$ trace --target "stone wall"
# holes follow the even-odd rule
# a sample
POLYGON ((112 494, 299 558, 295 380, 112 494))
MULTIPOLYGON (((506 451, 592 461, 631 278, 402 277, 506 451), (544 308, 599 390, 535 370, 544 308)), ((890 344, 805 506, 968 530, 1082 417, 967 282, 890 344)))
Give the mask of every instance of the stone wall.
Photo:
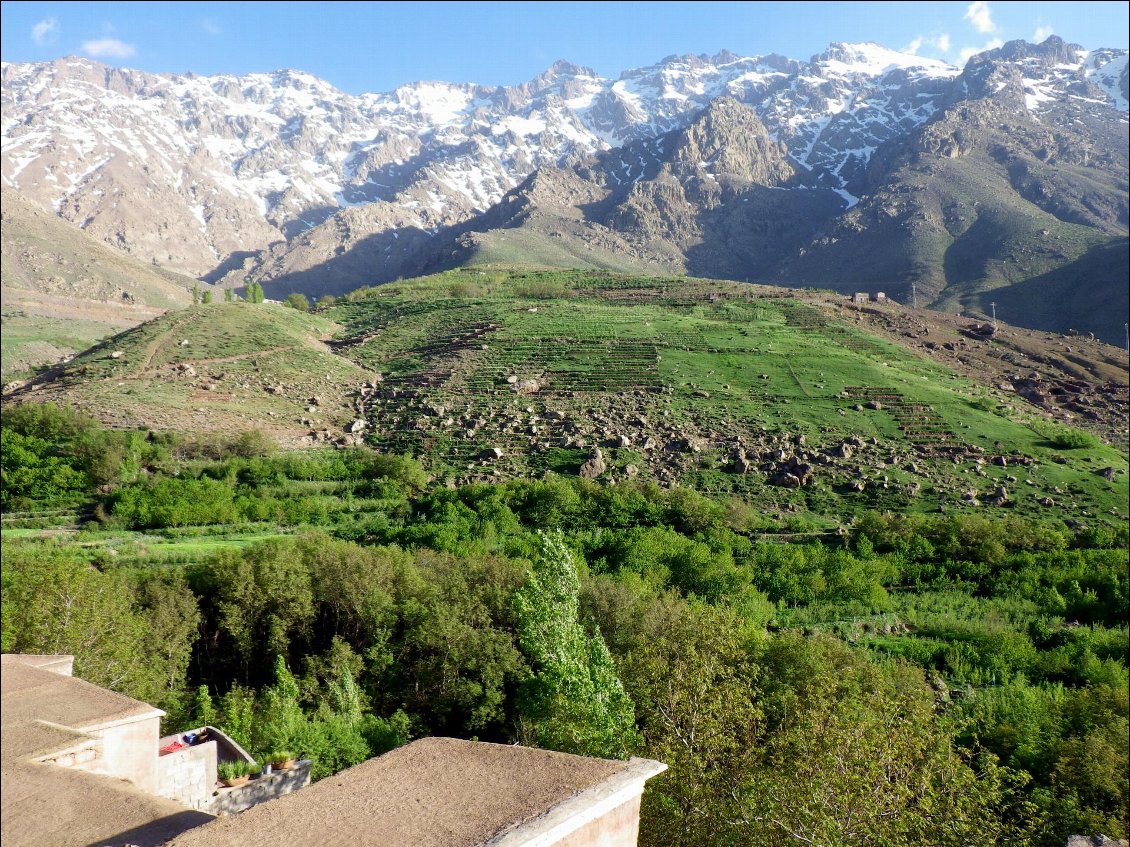
POLYGON ((178 750, 158 757, 158 782, 157 793, 183 803, 193 809, 206 809, 211 805, 217 779, 217 763, 216 742, 210 741, 178 750))
POLYGON ((219 790, 206 810, 216 815, 237 813, 263 802, 283 796, 308 785, 310 781, 311 760, 303 760, 298 762, 288 770, 264 774, 243 785, 219 790))

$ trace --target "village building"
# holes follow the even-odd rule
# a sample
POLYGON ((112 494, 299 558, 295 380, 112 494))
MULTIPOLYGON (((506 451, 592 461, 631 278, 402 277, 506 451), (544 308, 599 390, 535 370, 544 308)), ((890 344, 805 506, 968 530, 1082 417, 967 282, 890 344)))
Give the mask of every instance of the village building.
POLYGON ((55 847, 113 845, 196 847, 276 841, 304 844, 398 847, 597 847, 633 847, 637 842, 640 800, 646 781, 666 768, 650 760, 609 761, 528 748, 442 738, 422 739, 309 786, 309 761, 230 789, 216 782, 218 762, 251 758, 237 743, 212 726, 160 738, 160 709, 73 677, 71 656, 3 655, 2 690, 0 835, 6 847, 55 847))

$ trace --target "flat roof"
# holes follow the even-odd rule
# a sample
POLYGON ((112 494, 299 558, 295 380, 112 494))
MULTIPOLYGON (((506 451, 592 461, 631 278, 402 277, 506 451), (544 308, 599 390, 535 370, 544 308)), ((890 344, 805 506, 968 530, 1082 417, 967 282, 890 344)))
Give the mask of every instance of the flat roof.
POLYGON ((180 803, 145 793, 126 781, 81 770, 37 762, 33 759, 71 748, 89 738, 82 730, 163 714, 152 706, 46 668, 70 667, 66 657, 5 655, 0 660, 0 778, 3 787, 0 808, 0 830, 4 847, 89 847, 93 844, 128 843, 146 847, 162 844, 175 835, 210 820, 213 816, 188 810, 180 803))
POLYGON ((138 847, 157 847, 182 832, 212 820, 212 815, 187 809, 183 804, 143 792, 126 781, 75 769, 31 762, 4 763, 1 773, 3 799, 0 814, 0 831, 4 847, 85 847, 129 844, 138 847))
POLYGON ((162 715, 162 711, 148 704, 100 687, 80 679, 37 667, 46 657, 37 656, 26 662, 20 655, 4 654, 0 660, 0 704, 2 708, 0 727, 4 740, 4 755, 23 757, 46 754, 59 747, 43 746, 49 735, 41 730, 44 723, 74 731, 88 730, 129 720, 162 715))
POLYGON ((530 748, 443 738, 425 738, 341 772, 294 793, 187 832, 172 841, 168 847, 214 847, 220 845, 282 841, 286 843, 360 847, 469 847, 485 843, 538 818, 581 793, 628 773, 640 782, 664 768, 650 761, 641 771, 639 761, 608 761, 530 748))

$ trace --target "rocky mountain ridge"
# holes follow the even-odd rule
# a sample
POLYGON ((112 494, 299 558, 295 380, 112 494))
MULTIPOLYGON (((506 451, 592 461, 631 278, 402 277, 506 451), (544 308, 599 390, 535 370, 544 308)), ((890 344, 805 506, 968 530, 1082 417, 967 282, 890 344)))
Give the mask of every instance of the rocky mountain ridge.
MULTIPOLYGON (((1052 36, 1041 46, 1015 42, 975 58, 963 69, 869 44, 837 44, 805 63, 777 56, 674 56, 611 80, 563 61, 523 85, 501 88, 432 82, 412 83, 387 94, 351 96, 300 72, 209 77, 161 75, 111 68, 81 59, 3 67, 3 181, 96 236, 142 258, 232 285, 254 277, 282 289, 336 292, 429 269, 457 254, 449 238, 509 216, 492 209, 540 168, 571 173, 571 208, 604 191, 634 195, 600 220, 570 212, 602 227, 617 260, 657 268, 818 284, 830 273, 838 286, 864 271, 881 282, 907 285, 935 255, 898 244, 891 266, 873 274, 873 240, 855 238, 861 231, 917 233, 917 218, 944 220, 945 213, 917 207, 907 185, 940 162, 977 150, 1000 160, 1008 190, 1058 221, 1080 226, 1061 266, 1102 240, 1125 236, 1126 53, 1110 50, 1086 51, 1052 36), (669 189, 645 185, 659 174, 685 182, 695 175, 694 213, 721 210, 734 157, 749 160, 744 134, 782 153, 766 172, 742 175, 751 184, 789 195, 720 214, 721 255, 701 235, 702 226, 633 210, 650 193, 653 206, 669 189), (749 231, 781 229, 780 203, 804 218, 785 240, 793 252, 729 256, 749 231), (698 116, 721 96, 753 113, 757 129, 739 119, 725 140, 698 116), (674 151, 660 146, 694 123, 696 136, 674 151), (600 191, 590 185, 594 161, 606 171, 600 191), (994 126, 1005 112, 1015 119, 1006 134, 994 126)), ((962 304, 943 293, 949 282, 938 272, 921 283, 927 300, 952 309, 962 304)), ((1054 260, 1012 275, 1022 280, 1053 269, 1054 260)), ((926 240, 953 239, 934 224, 926 240)))

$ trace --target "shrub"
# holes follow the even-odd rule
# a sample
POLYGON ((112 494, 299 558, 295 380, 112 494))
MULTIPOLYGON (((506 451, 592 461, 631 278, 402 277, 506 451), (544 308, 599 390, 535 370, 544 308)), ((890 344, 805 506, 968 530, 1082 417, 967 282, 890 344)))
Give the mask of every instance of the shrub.
POLYGON ((232 780, 249 775, 254 771, 255 767, 251 762, 243 761, 235 761, 231 762, 222 762, 218 764, 217 771, 218 775, 221 780, 232 780))
POLYGON ((288 295, 285 301, 285 305, 301 312, 308 312, 310 309, 310 304, 308 299, 303 293, 295 292, 288 295))
POLYGON ((1045 438, 1055 447, 1061 449, 1077 449, 1098 447, 1100 443, 1099 439, 1090 433, 1072 426, 1043 423, 1033 427, 1038 433, 1045 438))

